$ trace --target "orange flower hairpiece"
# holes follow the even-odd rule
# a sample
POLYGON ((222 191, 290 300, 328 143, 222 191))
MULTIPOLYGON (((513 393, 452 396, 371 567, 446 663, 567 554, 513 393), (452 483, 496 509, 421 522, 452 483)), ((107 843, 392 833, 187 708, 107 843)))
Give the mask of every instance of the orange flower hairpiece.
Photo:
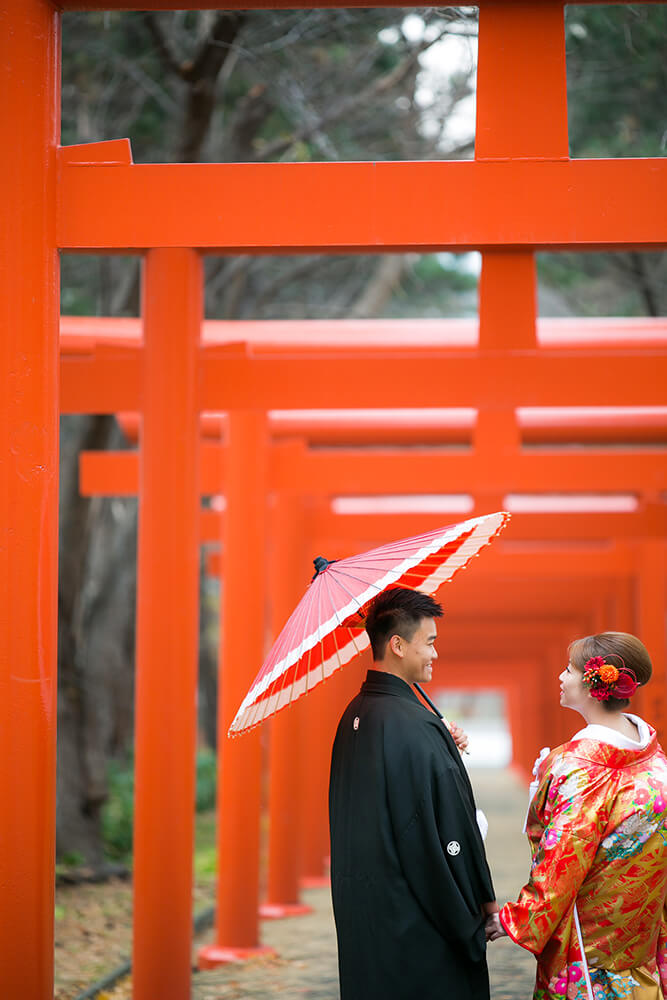
POLYGON ((619 679, 619 670, 614 666, 605 663, 599 670, 600 679, 607 684, 612 684, 619 679))
POLYGON ((631 697, 639 686, 634 672, 624 665, 620 668, 605 662, 604 657, 598 656, 589 659, 584 665, 583 682, 590 690, 591 696, 600 701, 605 701, 611 698, 625 699, 631 697))

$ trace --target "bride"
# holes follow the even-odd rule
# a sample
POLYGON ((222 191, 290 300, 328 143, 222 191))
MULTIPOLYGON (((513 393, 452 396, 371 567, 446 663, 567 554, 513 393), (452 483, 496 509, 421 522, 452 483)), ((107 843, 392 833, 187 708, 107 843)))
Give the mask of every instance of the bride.
POLYGON ((491 941, 506 935, 538 957, 534 1000, 667 1000, 667 759, 651 726, 626 710, 637 687, 648 683, 652 670, 648 652, 639 639, 624 632, 606 632, 574 641, 569 648, 569 663, 560 676, 560 704, 581 714, 587 724, 567 743, 555 749, 536 765, 537 789, 528 812, 527 829, 532 855, 531 874, 516 903, 509 903, 487 920, 487 938, 491 941))

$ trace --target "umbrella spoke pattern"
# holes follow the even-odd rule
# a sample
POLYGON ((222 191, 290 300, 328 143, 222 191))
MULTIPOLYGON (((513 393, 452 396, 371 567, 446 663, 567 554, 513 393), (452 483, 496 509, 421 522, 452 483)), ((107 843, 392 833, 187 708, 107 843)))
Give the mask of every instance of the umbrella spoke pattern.
POLYGON ((360 653, 370 643, 363 626, 368 603, 379 593, 391 586, 405 586, 433 594, 460 570, 503 529, 510 516, 507 512, 498 512, 469 520, 418 536, 388 544, 361 554, 329 563, 316 575, 275 642, 265 662, 238 711, 229 731, 231 736, 252 728, 300 697, 360 653))

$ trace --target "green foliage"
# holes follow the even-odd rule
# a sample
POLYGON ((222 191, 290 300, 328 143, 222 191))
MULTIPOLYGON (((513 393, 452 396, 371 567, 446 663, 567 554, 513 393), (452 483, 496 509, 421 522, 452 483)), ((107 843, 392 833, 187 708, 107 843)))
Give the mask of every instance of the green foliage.
POLYGON ((569 122, 571 154, 578 157, 664 156, 667 136, 664 121, 664 102, 667 91, 667 5, 572 6, 566 8, 569 122))
POLYGON ((134 782, 133 761, 110 760, 108 768, 108 779, 109 793, 108 798, 102 810, 102 835, 105 852, 112 859, 126 859, 132 852, 134 782))
MULTIPOLYGON (((84 287, 80 282, 77 284, 73 283, 63 284, 61 292, 61 313, 68 315, 95 315, 97 305, 95 296, 90 285, 84 287)), ((83 269, 80 261, 76 261, 77 275, 80 279, 83 269)), ((62 258, 67 261, 73 258, 62 258)))
MULTIPOLYGON (((664 104, 667 87, 667 5, 567 6, 566 35, 568 90, 568 123, 571 156, 580 158, 659 157, 667 151, 664 104)), ((579 315, 662 315, 667 307, 667 254, 632 251, 604 253, 545 253, 538 256, 538 276, 541 285, 550 287, 559 302, 558 313, 569 312, 579 315)))
POLYGON ((217 870, 217 862, 216 815, 214 811, 199 812, 196 819, 195 836, 195 847, 194 870, 195 877, 199 880, 208 880, 214 878, 217 870))
POLYGON ((450 291, 468 291, 477 288, 477 277, 469 271, 465 270, 455 255, 451 255, 453 259, 451 264, 443 262, 444 255, 427 254, 419 257, 413 270, 414 280, 420 282, 422 290, 430 287, 434 288, 446 286, 450 291))
POLYGON ((85 860, 84 856, 79 851, 68 851, 59 858, 59 866, 64 869, 76 868, 84 864, 85 860))
MULTIPOLYGON (((110 858, 117 860, 129 860, 132 852, 134 792, 134 764, 132 759, 113 760, 109 763, 108 774, 109 795, 102 811, 102 828, 105 853, 110 858)), ((216 754, 208 749, 202 749, 197 752, 196 763, 196 811, 200 813, 209 812, 214 809, 216 798, 216 754)), ((211 858, 205 859, 199 864, 214 864, 211 858)), ((67 856, 61 860, 67 864, 67 856)), ((79 862, 68 862, 74 864, 79 862)))
POLYGON ((216 753, 209 749, 202 749, 197 752, 196 767, 196 812, 202 812, 214 809, 216 801, 217 763, 216 753))
POLYGON ((400 288, 394 294, 386 312, 393 317, 411 318, 416 314, 425 317, 454 316, 475 316, 477 307, 477 276, 465 268, 464 255, 454 254, 424 254, 415 257, 412 265, 401 281, 400 288))

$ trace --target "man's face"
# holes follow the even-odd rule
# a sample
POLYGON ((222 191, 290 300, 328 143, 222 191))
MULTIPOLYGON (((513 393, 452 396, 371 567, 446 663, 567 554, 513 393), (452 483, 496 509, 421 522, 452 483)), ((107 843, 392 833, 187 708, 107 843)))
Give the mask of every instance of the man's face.
POLYGON ((437 636, 435 620, 431 618, 424 618, 420 623, 411 639, 400 638, 399 648, 401 652, 398 669, 402 678, 409 684, 430 681, 432 677, 432 662, 438 656, 434 645, 437 636))

